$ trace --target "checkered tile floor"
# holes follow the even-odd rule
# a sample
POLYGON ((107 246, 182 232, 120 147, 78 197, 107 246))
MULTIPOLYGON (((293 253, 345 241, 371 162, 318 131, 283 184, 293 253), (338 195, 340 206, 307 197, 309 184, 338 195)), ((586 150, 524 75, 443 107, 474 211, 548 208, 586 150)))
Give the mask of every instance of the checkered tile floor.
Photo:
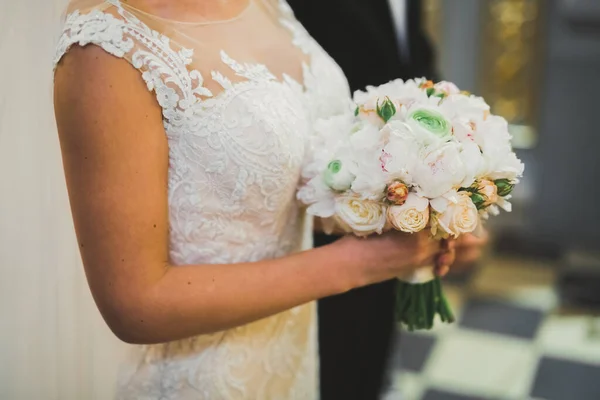
POLYGON ((445 289, 457 315, 458 322, 451 325, 438 325, 432 331, 415 333, 402 332, 392 366, 393 388, 384 398, 388 400, 469 400, 482 399, 505 400, 600 400, 600 319, 585 313, 569 312, 557 309, 557 298, 554 288, 555 268, 547 262, 532 262, 517 258, 494 258, 488 260, 468 278, 446 282, 445 289))

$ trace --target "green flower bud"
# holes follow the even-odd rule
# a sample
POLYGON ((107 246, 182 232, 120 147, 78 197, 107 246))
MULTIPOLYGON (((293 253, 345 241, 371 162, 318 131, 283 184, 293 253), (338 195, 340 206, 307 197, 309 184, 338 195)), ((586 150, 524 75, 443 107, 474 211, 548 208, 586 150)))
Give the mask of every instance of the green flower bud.
POLYGON ((377 108, 377 113, 386 123, 394 116, 396 112, 396 108, 392 102, 387 96, 381 104, 380 105, 378 101, 377 108))
POLYGON ((477 208, 478 210, 484 208, 485 206, 486 201, 486 197, 485 196, 478 193, 472 193, 471 195, 471 199, 477 208))
POLYGON ((507 179, 499 179, 494 181, 494 183, 497 187, 497 192, 499 196, 504 197, 510 194, 514 188, 514 184, 513 184, 507 179))

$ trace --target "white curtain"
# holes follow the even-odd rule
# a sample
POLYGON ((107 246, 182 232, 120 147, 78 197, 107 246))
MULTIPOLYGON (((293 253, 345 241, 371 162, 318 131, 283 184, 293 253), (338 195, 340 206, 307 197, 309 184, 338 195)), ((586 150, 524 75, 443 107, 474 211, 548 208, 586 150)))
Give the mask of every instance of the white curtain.
POLYGON ((94 305, 85 280, 75 239, 63 175, 52 107, 52 79, 51 62, 65 0, 0 0, 0 400, 106 400, 112 397, 117 364, 126 347, 114 338, 101 319, 94 305))

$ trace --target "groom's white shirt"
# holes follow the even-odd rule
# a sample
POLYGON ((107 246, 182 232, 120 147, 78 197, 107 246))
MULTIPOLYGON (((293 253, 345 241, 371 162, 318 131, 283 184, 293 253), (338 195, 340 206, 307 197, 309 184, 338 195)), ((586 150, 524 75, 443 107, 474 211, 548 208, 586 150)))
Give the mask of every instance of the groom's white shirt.
POLYGON ((389 6, 391 10, 399 49, 401 59, 407 60, 410 56, 408 43, 408 31, 407 27, 408 23, 407 18, 407 7, 406 0, 388 0, 389 6))

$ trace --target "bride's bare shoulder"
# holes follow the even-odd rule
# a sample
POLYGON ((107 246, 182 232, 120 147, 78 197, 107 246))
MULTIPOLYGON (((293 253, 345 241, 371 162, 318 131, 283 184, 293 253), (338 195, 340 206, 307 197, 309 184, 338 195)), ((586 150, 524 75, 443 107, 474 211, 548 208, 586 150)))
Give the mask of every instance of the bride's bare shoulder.
POLYGON ((81 113, 92 112, 97 115, 103 112, 116 112, 120 106, 127 104, 129 112, 134 112, 136 108, 141 107, 147 111, 154 110, 160 118, 161 112, 155 98, 147 89, 138 71, 129 63, 123 59, 112 56, 98 46, 88 45, 84 47, 74 45, 62 58, 56 67, 54 78, 54 102, 57 115, 63 112, 71 113, 75 110, 81 113))

